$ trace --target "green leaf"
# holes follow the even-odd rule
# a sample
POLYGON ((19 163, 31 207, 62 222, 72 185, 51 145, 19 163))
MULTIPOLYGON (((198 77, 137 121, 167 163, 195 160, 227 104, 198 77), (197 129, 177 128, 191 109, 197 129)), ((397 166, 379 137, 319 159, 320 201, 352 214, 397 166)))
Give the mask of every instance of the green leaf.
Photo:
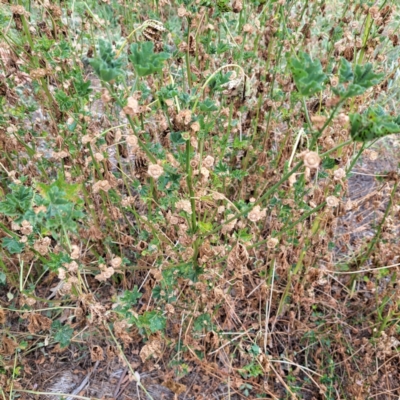
POLYGON ((133 289, 133 290, 124 291, 124 293, 122 297, 121 296, 121 301, 130 307, 136 305, 138 298, 139 300, 142 296, 142 292, 141 294, 138 290, 138 286, 136 284, 133 289))
POLYGON ((34 194, 32 188, 19 185, 11 185, 12 192, 6 195, 6 200, 0 203, 0 213, 9 216, 21 216, 32 207, 32 205, 34 194))
POLYGON ((166 325, 166 318, 156 311, 146 311, 144 314, 139 316, 138 319, 138 323, 139 327, 140 327, 150 330, 151 333, 159 332, 164 330, 166 325))
POLYGON ((42 183, 38 183, 37 186, 38 190, 44 198, 50 201, 52 199, 57 203, 58 200, 55 199, 54 196, 63 198, 64 200, 61 204, 65 204, 65 200, 72 202, 78 204, 83 204, 83 200, 79 196, 82 189, 82 184, 70 184, 66 182, 62 176, 59 176, 58 179, 49 185, 42 183), (60 190, 51 192, 53 188, 57 188, 60 190))
POLYGON ((9 238, 7 237, 2 239, 3 247, 4 248, 11 254, 19 254, 23 251, 24 247, 24 243, 22 243, 13 238, 9 238))
POLYGON ((339 84, 337 88, 332 88, 332 91, 343 99, 349 98, 361 95, 369 88, 372 87, 380 82, 384 75, 383 73, 377 74, 372 71, 372 64, 369 63, 365 65, 356 65, 354 73, 352 72, 351 65, 348 61, 342 58, 339 73, 339 84), (342 83, 351 82, 345 87, 342 83))
POLYGON ((64 264, 71 262, 71 259, 69 255, 65 253, 61 252, 59 253, 50 253, 49 256, 50 259, 46 262, 46 266, 53 272, 57 272, 59 268, 63 267, 64 264))
POLYGON ((63 91, 58 89, 55 92, 55 98, 60 107, 60 111, 65 112, 67 111, 74 105, 75 101, 63 91))
POLYGON ((115 79, 124 72, 122 70, 123 61, 119 58, 115 58, 115 53, 110 43, 101 39, 99 41, 99 49, 97 58, 89 59, 89 64, 93 67, 96 73, 102 81, 108 82, 115 79))
POLYGON ((211 316, 208 314, 204 313, 195 319, 193 326, 194 330, 199 332, 204 330, 205 328, 208 332, 209 331, 212 329, 211 316))
POLYGON ((318 60, 313 61, 307 53, 300 52, 298 57, 289 57, 288 64, 291 71, 298 91, 304 96, 310 96, 322 90, 323 90, 323 85, 327 77, 323 72, 321 62, 318 60))
POLYGON ((175 145, 180 145, 185 144, 185 140, 182 137, 182 133, 180 132, 171 132, 170 134, 170 138, 171 142, 175 145))
POLYGON ((351 129, 350 133, 353 140, 360 142, 365 142, 391 134, 400 133, 400 118, 387 115, 384 110, 379 106, 373 107, 375 108, 370 107, 362 114, 350 114, 350 119, 351 129))
POLYGON ((91 87, 90 89, 91 84, 90 80, 85 81, 83 77, 80 72, 77 72, 74 80, 73 83, 76 93, 80 98, 83 98, 89 95, 92 91, 91 87))
POLYGON ((216 4, 219 12, 223 13, 232 11, 232 7, 230 5, 230 0, 217 0, 216 4))
POLYGON ((52 329, 56 331, 54 338, 60 344, 60 348, 64 348, 68 346, 70 343, 74 331, 72 327, 68 325, 66 325, 62 326, 61 322, 57 320, 52 323, 52 329))
POLYGON ((0 271, 0 285, 6 285, 6 274, 0 271))
POLYGON ((341 58, 341 62, 339 72, 339 83, 344 83, 348 82, 353 79, 354 76, 351 63, 344 58, 341 58))
POLYGON ((199 228, 201 233, 205 233, 210 232, 213 228, 213 226, 211 222, 205 222, 199 221, 198 224, 199 228))
POLYGON ((211 90, 212 91, 210 92, 226 90, 225 89, 224 85, 230 82, 230 78, 232 74, 232 71, 228 71, 227 73, 220 71, 211 78, 208 84, 211 90))
POLYGON ((210 98, 206 98, 204 101, 199 103, 199 109, 204 112, 209 112, 218 110, 218 108, 215 103, 210 98))
POLYGON ((327 156, 328 157, 323 158, 322 165, 323 168, 326 169, 332 169, 336 166, 336 162, 334 158, 331 158, 327 156))
POLYGON ((358 85, 366 89, 367 89, 379 83, 384 76, 384 73, 377 74, 372 71, 372 65, 373 64, 369 63, 363 66, 361 65, 356 65, 354 76, 354 84, 358 85))
POLYGON ((138 76, 141 77, 153 74, 157 72, 161 72, 163 67, 164 61, 169 58, 170 55, 166 52, 154 53, 154 43, 149 41, 145 42, 133 43, 130 48, 132 53, 129 57, 129 59, 132 63, 138 76))

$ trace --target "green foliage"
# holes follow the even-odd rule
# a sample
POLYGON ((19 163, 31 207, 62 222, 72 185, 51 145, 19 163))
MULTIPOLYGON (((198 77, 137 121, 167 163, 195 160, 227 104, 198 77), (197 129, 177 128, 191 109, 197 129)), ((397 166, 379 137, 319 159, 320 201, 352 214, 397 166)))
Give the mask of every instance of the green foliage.
POLYGON ((193 326, 194 330, 200 332, 204 330, 208 331, 212 330, 212 326, 211 317, 209 314, 205 313, 203 314, 202 314, 195 319, 194 322, 193 326))
POLYGON ((60 346, 60 348, 63 348, 68 347, 72 338, 73 334, 74 331, 72 327, 68 325, 62 325, 60 321, 58 320, 57 320, 52 323, 51 327, 54 332, 55 330, 54 340, 58 342, 60 346))
POLYGON ((178 95, 179 91, 177 89, 176 85, 171 84, 161 88, 157 93, 158 96, 160 100, 164 101, 168 99, 171 99, 178 95))
POLYGON ((228 12, 232 11, 232 7, 230 5, 230 0, 217 0, 216 3, 217 7, 219 12, 224 13, 224 12, 228 12))
POLYGON ((110 43, 100 38, 99 43, 98 56, 89 60, 90 65, 93 67, 96 73, 102 81, 109 82, 114 80, 123 73, 122 69, 123 63, 120 58, 115 59, 115 53, 110 43))
POLYGON ((362 114, 354 113, 356 114, 350 114, 351 132, 351 136, 354 141, 365 142, 392 134, 400 133, 400 117, 393 117, 385 113, 384 109, 378 105, 374 107, 370 107, 362 114))
POLYGON ((12 184, 10 187, 12 192, 6 195, 6 200, 0 202, 0 214, 11 217, 21 216, 27 211, 31 208, 33 200, 34 194, 32 188, 19 185, 12 184))
POLYGON ((185 143, 185 141, 182 136, 182 133, 180 132, 171 132, 170 136, 171 142, 175 145, 181 145, 185 143))
POLYGON ((59 268, 62 268, 64 264, 71 262, 71 258, 67 254, 63 252, 58 252, 60 253, 51 253, 47 256, 50 258, 46 261, 46 266, 53 272, 57 272, 59 268))
POLYGON ((161 71, 163 67, 164 63, 170 56, 167 52, 154 53, 154 43, 148 41, 146 42, 132 43, 131 48, 131 54, 128 59, 131 61, 138 76, 141 77, 153 74, 161 71))
POLYGON ((74 76, 73 85, 75 89, 77 96, 81 98, 87 97, 92 91, 91 87, 90 89, 91 84, 90 80, 85 81, 81 73, 77 72, 74 76))
POLYGON ((60 111, 65 112, 69 110, 74 104, 75 101, 63 91, 58 89, 55 93, 55 98, 60 107, 60 111))
POLYGON ((300 52, 297 57, 292 56, 288 58, 288 64, 294 79, 297 89, 302 96, 310 96, 322 90, 325 82, 327 78, 322 69, 321 61, 317 60, 313 61, 310 56, 304 52, 300 52))
POLYGON ((199 103, 199 107, 200 111, 208 113, 209 112, 215 111, 219 109, 218 108, 215 103, 215 102, 210 99, 211 98, 206 98, 205 100, 199 103))
POLYGON ((241 375, 245 378, 255 378, 264 374, 263 370, 259 364, 255 362, 256 363, 251 363, 243 367, 240 371, 241 375))
POLYGON ((154 310, 152 311, 147 311, 140 315, 136 317, 131 317, 131 322, 135 324, 144 333, 148 335, 157 332, 162 332, 165 330, 166 322, 166 318, 159 312, 154 310))
POLYGON ((68 199, 68 194, 57 186, 57 184, 53 184, 51 185, 42 185, 41 187, 47 186, 47 190, 43 192, 47 201, 46 203, 47 207, 45 223, 45 226, 52 232, 53 236, 57 237, 57 231, 61 230, 62 231, 68 230, 75 232, 77 228, 77 223, 75 222, 84 218, 84 213, 75 208, 75 204, 68 199))
POLYGON ((334 93, 344 99, 362 95, 368 88, 372 87, 380 82, 384 75, 385 74, 375 74, 372 69, 372 64, 369 63, 365 65, 356 65, 354 72, 353 73, 352 65, 344 58, 342 58, 339 70, 339 86, 331 89, 334 93))
POLYGON ((223 85, 227 84, 230 80, 230 76, 232 75, 232 72, 230 71, 226 73, 220 71, 212 77, 209 82, 208 85, 211 90, 211 92, 217 91, 221 91, 225 89, 223 85))
POLYGON ((24 249, 25 245, 14 238, 12 238, 6 237, 2 239, 3 247, 4 248, 11 254, 17 254, 21 253, 24 249))
POLYGON ((115 310, 122 313, 125 317, 129 316, 130 309, 137 304, 138 299, 142 298, 142 294, 138 291, 138 288, 136 284, 133 289, 134 290, 128 290, 124 291, 123 295, 119 298, 118 305, 115 310))

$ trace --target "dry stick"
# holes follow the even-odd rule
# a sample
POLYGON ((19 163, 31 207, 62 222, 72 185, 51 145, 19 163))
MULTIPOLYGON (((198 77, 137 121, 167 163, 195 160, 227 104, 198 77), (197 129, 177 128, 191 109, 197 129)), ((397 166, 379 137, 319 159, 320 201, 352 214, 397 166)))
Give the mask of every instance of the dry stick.
MULTIPOLYGON (((266 308, 265 325, 264 346, 264 350, 265 354, 267 354, 268 334, 268 326, 270 318, 270 315, 272 303, 272 297, 274 284, 275 272, 276 262, 274 258, 272 261, 273 264, 272 269, 273 267, 272 273, 270 289, 270 296, 269 301, 266 302, 266 308)), ((271 335, 272 333, 272 328, 271 330, 271 335)))
POLYGON ((62 393, 45 392, 41 392, 30 390, 17 389, 13 389, 14 392, 30 393, 31 394, 48 396, 52 396, 56 395, 64 397, 64 396, 68 396, 73 399, 90 400, 101 400, 93 397, 88 397, 76 395, 70 395, 62 393))
POLYGON ((141 383, 135 372, 132 367, 124 353, 122 348, 118 341, 116 339, 109 325, 104 321, 103 324, 104 322, 105 327, 109 330, 110 334, 120 353, 131 373, 133 378, 138 386, 143 390, 150 400, 154 400, 154 399, 149 393, 146 389, 141 383))
POLYGON ((117 399, 119 392, 120 387, 123 380, 125 376, 128 369, 126 366, 122 372, 116 387, 113 394, 114 399, 117 399))
POLYGON ((73 400, 75 394, 76 395, 82 391, 84 389, 88 382, 91 376, 96 370, 98 368, 99 362, 97 360, 91 372, 89 372, 80 385, 75 389, 73 391, 71 394, 72 396, 67 397, 66 400, 73 400))
POLYGON ((378 227, 377 231, 373 239, 372 239, 367 251, 365 255, 363 256, 358 264, 358 266, 362 266, 367 260, 371 254, 375 247, 380 237, 382 230, 384 224, 386 220, 393 203, 395 194, 398 186, 398 183, 396 182, 393 187, 388 204, 381 222, 378 227))
POLYGON ((398 263, 392 265, 374 268, 367 269, 363 269, 356 271, 345 271, 347 272, 336 271, 324 269, 321 269, 322 272, 330 273, 338 275, 340 275, 355 274, 367 272, 372 272, 380 270, 389 268, 398 267, 400 266, 400 263, 398 263))

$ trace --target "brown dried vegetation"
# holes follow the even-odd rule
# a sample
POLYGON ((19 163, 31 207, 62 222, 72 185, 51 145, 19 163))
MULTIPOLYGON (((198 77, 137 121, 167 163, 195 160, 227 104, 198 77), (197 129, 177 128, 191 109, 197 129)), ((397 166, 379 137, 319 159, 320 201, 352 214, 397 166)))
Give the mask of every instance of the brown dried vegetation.
POLYGON ((395 135, 367 144, 351 140, 352 116, 378 104, 392 117, 398 108, 399 13, 394 1, 378 1, 372 7, 361 1, 298 2, 221 2, 195 1, 120 2, 104 0, 98 4, 90 0, 83 11, 61 1, 59 5, 32 1, 29 12, 21 5, 5 5, 0 15, 10 17, 0 38, 0 252, 0 392, 4 398, 57 398, 58 393, 86 398, 221 399, 392 399, 400 397, 399 260, 400 209, 398 140, 395 135), (369 62, 385 76, 374 87, 344 101, 334 90, 341 86, 340 58, 358 66, 369 62), (321 91, 302 97, 287 60, 303 51, 320 60, 326 76, 321 91), (97 37, 110 38, 108 66, 123 62, 113 79, 97 73, 95 60, 101 53, 97 37), (139 66, 127 61, 132 54, 131 42, 151 41, 154 50, 139 66), (154 66, 152 57, 162 59, 160 69, 154 66))

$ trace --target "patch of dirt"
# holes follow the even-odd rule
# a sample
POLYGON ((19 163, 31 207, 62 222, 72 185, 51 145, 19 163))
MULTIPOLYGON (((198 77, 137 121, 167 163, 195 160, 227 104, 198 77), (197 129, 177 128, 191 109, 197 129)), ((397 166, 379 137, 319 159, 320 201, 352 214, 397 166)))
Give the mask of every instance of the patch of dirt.
MULTIPOLYGON (((348 180, 348 196, 344 201, 345 205, 348 209, 340 220, 337 230, 338 240, 339 245, 338 260, 344 256, 353 254, 359 250, 365 241, 374 237, 378 226, 382 219, 388 205, 391 192, 395 181, 387 179, 389 173, 393 173, 398 174, 400 158, 396 152, 399 147, 399 143, 395 136, 390 136, 376 143, 373 148, 365 150, 361 158, 353 170, 351 175, 348 180)), ((400 226, 391 226, 392 231, 399 232, 400 226)), ((398 206, 395 201, 394 206, 394 212, 399 212, 398 206)), ((396 191, 399 193, 400 189, 396 191)))

